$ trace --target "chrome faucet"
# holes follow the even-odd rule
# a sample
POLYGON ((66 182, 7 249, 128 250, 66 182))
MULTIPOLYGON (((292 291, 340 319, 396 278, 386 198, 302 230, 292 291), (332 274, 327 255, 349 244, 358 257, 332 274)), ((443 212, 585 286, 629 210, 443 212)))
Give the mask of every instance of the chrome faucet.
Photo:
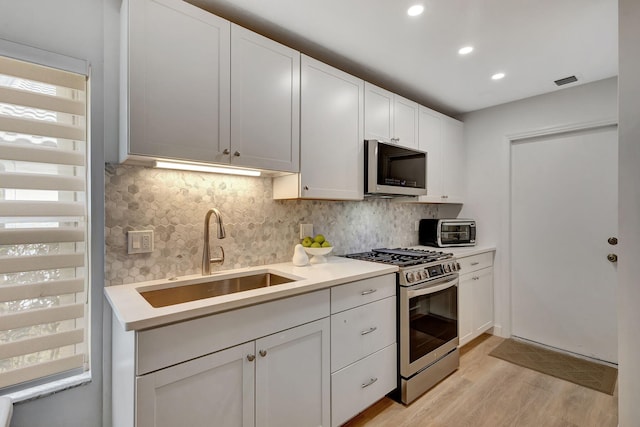
POLYGON ((204 242, 202 266, 202 275, 207 275, 211 274, 211 263, 218 263, 223 264, 225 256, 224 253, 224 249, 219 245, 222 255, 221 257, 211 258, 210 251, 209 234, 209 226, 211 215, 215 215, 217 227, 217 235, 218 239, 224 239, 226 236, 224 227, 220 212, 215 208, 211 208, 206 214, 204 224, 204 242))

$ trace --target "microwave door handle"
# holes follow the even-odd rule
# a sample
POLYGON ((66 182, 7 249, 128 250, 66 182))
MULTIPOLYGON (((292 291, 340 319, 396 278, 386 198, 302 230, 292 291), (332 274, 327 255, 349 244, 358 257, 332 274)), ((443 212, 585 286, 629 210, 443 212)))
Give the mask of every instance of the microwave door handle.
POLYGON ((408 290, 407 295, 410 299, 416 297, 430 294, 435 293, 440 291, 457 285, 459 279, 455 279, 447 282, 440 285, 427 287, 416 290, 408 290))

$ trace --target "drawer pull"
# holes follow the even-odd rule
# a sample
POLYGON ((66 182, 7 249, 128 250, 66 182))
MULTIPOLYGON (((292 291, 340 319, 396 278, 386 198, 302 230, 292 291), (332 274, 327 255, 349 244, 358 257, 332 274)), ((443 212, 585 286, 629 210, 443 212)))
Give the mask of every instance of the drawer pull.
POLYGON ((372 327, 368 329, 361 332, 361 335, 366 335, 371 333, 377 330, 377 327, 372 327))
POLYGON ((371 289, 361 292, 362 297, 363 296, 371 294, 377 291, 377 289, 371 289))
POLYGON ((477 262, 471 262, 470 265, 473 266, 477 265, 480 263, 476 261, 477 262))
POLYGON ((375 378, 371 378, 368 382, 361 385, 361 388, 365 388, 371 385, 377 381, 378 379, 374 377, 375 378))

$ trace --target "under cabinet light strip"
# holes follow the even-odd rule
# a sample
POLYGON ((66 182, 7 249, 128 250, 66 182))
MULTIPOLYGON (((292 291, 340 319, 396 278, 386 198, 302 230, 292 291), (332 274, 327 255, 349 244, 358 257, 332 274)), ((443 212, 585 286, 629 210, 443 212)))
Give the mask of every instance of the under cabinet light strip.
POLYGON ((230 168, 205 165, 162 161, 155 161, 155 167, 157 168, 181 170, 195 171, 200 172, 217 173, 237 175, 250 176, 256 177, 261 175, 261 171, 254 170, 230 168))

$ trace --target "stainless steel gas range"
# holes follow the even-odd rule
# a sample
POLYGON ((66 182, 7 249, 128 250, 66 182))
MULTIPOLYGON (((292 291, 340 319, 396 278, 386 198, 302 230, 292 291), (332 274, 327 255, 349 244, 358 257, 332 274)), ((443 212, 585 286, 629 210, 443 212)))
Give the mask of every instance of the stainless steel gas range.
POLYGON ((408 404, 453 372, 459 367, 458 334, 458 275, 459 265, 451 253, 402 248, 392 249, 384 248, 367 252, 344 255, 349 258, 396 265, 400 268, 397 275, 398 327, 398 382, 397 397, 403 404, 408 404))

